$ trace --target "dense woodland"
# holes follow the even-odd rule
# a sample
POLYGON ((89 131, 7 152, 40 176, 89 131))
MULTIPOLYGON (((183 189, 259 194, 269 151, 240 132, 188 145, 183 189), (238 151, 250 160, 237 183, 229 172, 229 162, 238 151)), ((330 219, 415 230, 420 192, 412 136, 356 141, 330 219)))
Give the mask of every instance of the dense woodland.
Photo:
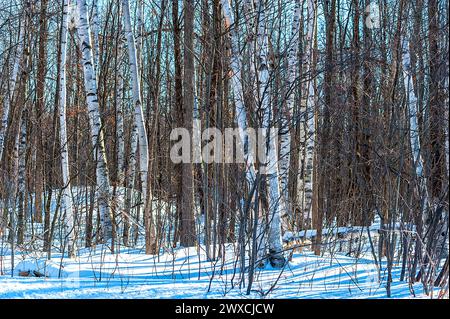
MULTIPOLYGON (((426 292, 434 286, 448 287, 449 151, 448 119, 449 103, 449 2, 442 0, 195 0, 0 0, 0 240, 13 250, 53 252, 54 248, 73 258, 79 248, 106 243, 113 254, 123 246, 145 247, 145 253, 154 255, 178 247, 198 247, 205 250, 209 260, 225 260, 225 243, 236 243, 236 263, 250 285, 255 272, 269 264, 275 268, 285 267, 295 247, 307 246, 319 255, 332 248, 325 229, 360 226, 361 231, 336 237, 334 244, 345 241, 347 253, 358 256, 362 236, 368 236, 375 262, 386 257, 388 274, 394 262, 402 263, 402 281, 422 282, 426 292), (169 154, 180 137, 172 134, 175 128, 185 128, 191 136, 199 133, 204 128, 239 128, 236 138, 243 144, 245 163, 209 161, 174 163, 169 154), (256 146, 246 132, 246 128, 277 128, 257 134, 267 143, 267 161, 254 160, 252 152, 256 146), (380 223, 376 242, 372 240, 369 226, 376 220, 380 223), (301 238, 304 230, 317 230, 309 242, 301 238)), ((213 140, 206 135, 203 145, 213 140)))

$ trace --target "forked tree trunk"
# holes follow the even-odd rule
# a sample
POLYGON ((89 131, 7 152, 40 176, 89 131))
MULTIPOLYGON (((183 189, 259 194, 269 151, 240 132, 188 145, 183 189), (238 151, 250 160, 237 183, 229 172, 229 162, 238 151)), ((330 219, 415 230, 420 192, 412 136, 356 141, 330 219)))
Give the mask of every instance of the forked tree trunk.
POLYGON ((281 267, 285 264, 285 259, 282 252, 281 221, 281 214, 285 211, 283 198, 281 198, 278 175, 278 157, 277 132, 274 128, 275 118, 274 114, 270 101, 270 90, 268 60, 268 38, 266 32, 266 26, 265 9, 263 0, 258 0, 258 33, 257 38, 259 54, 258 75, 259 103, 263 113, 262 126, 262 141, 268 148, 263 150, 266 152, 267 156, 261 164, 261 173, 267 175, 268 191, 268 206, 269 210, 268 221, 268 247, 272 266, 277 267, 281 267))
MULTIPOLYGON (((229 0, 221 0, 223 14, 225 19, 225 24, 230 33, 231 39, 231 56, 230 60, 232 74, 231 83, 235 107, 235 116, 239 131, 240 142, 242 143, 244 151, 245 170, 247 187, 250 194, 247 205, 250 207, 249 212, 253 211, 255 206, 252 190, 255 188, 256 174, 254 164, 253 141, 249 138, 247 130, 248 126, 247 121, 247 111, 245 107, 243 98, 242 75, 242 59, 240 54, 238 45, 239 37, 236 26, 233 13, 230 7, 229 0)), ((257 260, 262 260, 265 252, 264 229, 263 217, 256 213, 255 214, 256 233, 253 237, 254 242, 253 247, 256 247, 257 260)), ((244 257, 244 253, 245 244, 240 254, 244 257)), ((242 262, 244 267, 245 261, 243 258, 242 262)), ((243 216, 244 222, 247 216, 243 216)), ((244 230, 245 224, 241 225, 244 230)), ((253 264, 257 261, 254 259, 253 264)), ((262 262, 261 266, 265 265, 262 262)))
POLYGON ((150 189, 150 185, 148 185, 148 172, 149 162, 148 157, 149 151, 147 134, 145 126, 145 121, 142 106, 142 96, 140 84, 140 72, 136 52, 135 38, 132 31, 129 4, 128 0, 123 0, 122 5, 125 33, 127 39, 129 62, 131 72, 134 108, 133 134, 137 130, 139 146, 139 160, 140 176, 142 191, 142 198, 144 206, 144 218, 146 237, 146 253, 148 254, 153 253, 154 235, 151 233, 155 230, 151 226, 151 202, 152 198, 150 189))
POLYGON ((99 208, 101 229, 101 235, 103 240, 108 240, 112 238, 112 224, 110 206, 110 186, 106 155, 99 107, 97 87, 95 71, 93 59, 93 54, 91 38, 91 34, 88 17, 86 0, 77 0, 77 7, 79 18, 79 25, 78 32, 81 44, 82 60, 84 79, 85 92, 88 109, 92 143, 94 151, 94 158, 96 165, 97 193, 97 199, 99 208))
POLYGON ((237 32, 233 13, 230 7, 229 0, 221 0, 223 13, 225 18, 226 27, 230 28, 231 42, 231 67, 233 75, 231 78, 231 83, 235 105, 236 121, 238 125, 241 143, 247 143, 247 148, 244 148, 244 158, 246 162, 246 178, 248 185, 248 189, 251 189, 255 180, 256 176, 254 165, 253 150, 253 146, 248 138, 247 131, 247 113, 243 99, 242 76, 241 69, 242 71, 242 64, 238 44, 239 37, 237 32))

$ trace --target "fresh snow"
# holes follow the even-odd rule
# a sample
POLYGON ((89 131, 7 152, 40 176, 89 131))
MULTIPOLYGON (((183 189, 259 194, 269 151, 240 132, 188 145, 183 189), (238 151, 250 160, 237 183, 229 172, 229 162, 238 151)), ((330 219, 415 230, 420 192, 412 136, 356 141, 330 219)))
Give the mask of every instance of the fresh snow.
MULTIPOLYGON (((225 244, 225 260, 207 261, 204 245, 187 249, 182 247, 172 248, 166 246, 161 249, 159 256, 145 255, 145 247, 142 235, 136 247, 119 246, 115 248, 116 254, 112 254, 106 245, 98 245, 91 248, 79 248, 77 258, 73 259, 62 257, 61 248, 65 235, 59 232, 55 233, 52 248, 51 259, 47 260, 47 253, 42 253, 42 236, 26 237, 27 244, 15 248, 14 270, 11 274, 11 251, 8 241, 0 241, 0 298, 211 298, 386 298, 386 282, 387 278, 386 259, 382 260, 380 280, 367 237, 368 229, 376 248, 380 223, 377 217, 371 227, 331 227, 322 229, 325 244, 323 256, 315 256, 309 249, 310 238, 316 235, 316 230, 309 230, 298 233, 284 233, 284 239, 288 254, 294 245, 303 246, 293 252, 291 260, 284 269, 275 269, 268 266, 262 270, 257 270, 251 293, 247 295, 247 272, 245 285, 240 285, 240 261, 236 262, 237 244, 225 244), (18 273, 29 271, 32 275, 34 269, 47 277, 21 277, 18 273), (359 245, 362 251, 356 259, 354 251, 359 245), (353 245, 351 250, 348 244, 352 239, 353 245)), ((393 280, 391 287, 392 298, 436 298, 440 290, 434 290, 433 295, 425 296, 420 283, 414 285, 411 291, 408 282, 399 282, 401 267, 397 256, 392 271, 393 280)), ((85 191, 73 187, 74 203, 78 208, 80 223, 85 220, 85 191)), ((162 217, 167 218, 171 211, 167 203, 155 201, 155 207, 159 206, 162 217)), ((34 227, 34 234, 43 234, 42 224, 31 224, 28 217, 27 228, 34 227)), ((78 227, 77 246, 84 247, 83 227, 78 227)), ((119 188, 118 204, 123 205, 124 188, 119 188)), ((55 211, 58 194, 54 191, 51 212, 55 211)), ((197 213, 197 228, 202 229, 203 219, 197 213)), ((64 223, 63 217, 58 215, 57 226, 64 223)), ((132 220, 141 226, 132 214, 132 220)), ((201 231, 198 239, 203 243, 201 231)))
MULTIPOLYGON (((3 274, 0 278, 0 298, 386 298, 386 283, 387 273, 382 268, 381 275, 381 282, 378 282, 377 270, 368 250, 359 260, 339 252, 334 255, 316 256, 310 251, 295 252, 291 261, 283 270, 273 269, 269 266, 258 272, 250 295, 246 295, 246 287, 239 288, 239 271, 234 275, 234 246, 230 243, 226 247, 226 261, 223 266, 221 260, 214 262, 207 261, 204 251, 199 254, 197 248, 178 248, 157 256, 145 255, 142 250, 121 247, 120 254, 109 254, 107 246, 101 245, 91 249, 81 249, 76 259, 62 258, 56 253, 49 262, 44 256, 28 256, 24 252, 15 254, 16 266, 12 277, 9 268, 11 259, 7 253, 3 255, 3 274), (45 274, 49 277, 19 277, 18 271, 37 270, 45 274), (208 291, 211 280, 211 287, 208 291)), ((400 266, 396 265, 393 269, 392 298, 412 298, 407 282, 399 282, 400 266)), ((431 298, 424 295, 420 284, 415 284, 414 288, 417 298, 431 298)), ((433 294, 436 298, 438 290, 433 294)))

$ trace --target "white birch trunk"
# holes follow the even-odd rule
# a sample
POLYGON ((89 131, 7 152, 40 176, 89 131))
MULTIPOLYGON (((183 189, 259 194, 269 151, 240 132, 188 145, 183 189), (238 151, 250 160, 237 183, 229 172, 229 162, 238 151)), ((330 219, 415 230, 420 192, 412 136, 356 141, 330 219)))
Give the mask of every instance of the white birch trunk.
MULTIPOLYGON (((302 94, 302 99, 300 107, 301 120, 300 137, 304 139, 305 146, 304 175, 299 177, 298 186, 298 201, 300 204, 304 220, 309 224, 311 220, 311 212, 313 192, 313 179, 315 128, 315 102, 314 81, 312 77, 313 50, 314 46, 313 44, 315 29, 317 4, 316 0, 308 0, 307 7, 307 28, 305 53, 303 58, 304 72, 307 78, 302 94)), ((302 149, 299 159, 300 162, 303 151, 302 149)))
POLYGON ((141 184, 142 182, 142 197, 145 205, 146 201, 147 191, 148 159, 148 141, 145 126, 145 121, 141 103, 141 93, 138 60, 137 62, 135 39, 131 27, 131 22, 129 4, 128 0, 123 0, 122 3, 123 7, 124 25, 128 48, 130 69, 132 78, 133 100, 135 109, 134 112, 134 126, 136 126, 138 136, 140 155, 139 161, 141 184))
MULTIPOLYGON (((248 190, 252 190, 256 181, 256 174, 254 164, 253 142, 250 138, 247 131, 247 112, 244 103, 243 97, 242 74, 242 67, 241 56, 239 50, 238 42, 239 38, 236 27, 233 13, 230 7, 229 0, 221 0, 223 14, 225 19, 226 27, 230 29, 231 43, 231 59, 230 63, 233 74, 231 78, 231 83, 236 110, 235 111, 236 121, 238 126, 240 138, 244 151, 245 171, 248 190)), ((265 251, 264 225, 263 218, 259 215, 257 223, 256 237, 259 239, 256 244, 257 246, 257 260, 263 260, 262 266, 266 263, 263 258, 265 251)), ((252 197, 249 204, 252 211, 254 206, 254 198, 252 197)))
POLYGON ((423 161, 420 150, 419 130, 417 116, 417 98, 414 91, 413 81, 411 71, 410 53, 409 46, 409 42, 406 38, 402 38, 402 67, 404 83, 406 92, 410 128, 409 132, 411 149, 413 157, 413 161, 415 168, 416 175, 419 179, 423 179, 423 161))
POLYGON ((68 253, 69 257, 74 257, 76 253, 75 240, 74 217, 73 205, 71 192, 69 162, 68 153, 66 119, 66 70, 68 33, 69 13, 69 0, 64 0, 61 39, 60 66, 60 72, 59 79, 60 83, 59 102, 59 120, 60 130, 59 134, 62 176, 63 188, 61 202, 61 211, 64 213, 66 222, 65 224, 66 234, 68 242, 68 253))
POLYGON ((8 122, 11 104, 13 97, 19 71, 20 64, 23 54, 24 41, 25 31, 25 27, 23 22, 20 26, 19 37, 19 41, 16 49, 13 67, 13 70, 9 79, 8 87, 7 91, 7 95, 4 99, 3 112, 1 121, 0 126, 0 161, 2 158, 5 142, 5 136, 7 129, 8 122))
MULTIPOLYGON (((201 145, 202 143, 201 139, 202 135, 201 130, 201 120, 199 108, 199 104, 196 90, 196 86, 194 85, 194 90, 193 95, 194 95, 193 118, 193 122, 192 151, 193 163, 202 163, 201 145)), ((194 73, 194 82, 195 84, 195 71, 194 73)), ((203 171, 202 165, 200 168, 203 171)))
POLYGON ((119 18, 118 29, 119 34, 117 46, 117 56, 116 67, 117 71, 115 75, 116 87, 115 85, 116 127, 117 149, 117 164, 118 174, 117 178, 119 187, 123 186, 125 179, 125 140, 124 117, 123 94, 124 94, 123 57, 124 59, 123 47, 122 26, 122 10, 121 5, 118 5, 117 12, 120 16, 119 18))
POLYGON ((402 48, 402 67, 405 91, 406 94, 410 129, 409 127, 410 145, 412 153, 413 164, 415 168, 415 173, 418 180, 420 190, 423 192, 425 206, 423 206, 422 219, 426 225, 425 221, 428 217, 427 208, 429 197, 428 195, 427 180, 424 174, 424 164, 421 153, 420 146, 420 141, 417 114, 417 98, 415 94, 411 70, 410 51, 409 46, 409 42, 404 36, 401 40, 402 48))
POLYGON ((246 178, 249 189, 251 189, 256 177, 254 165, 253 151, 251 142, 248 137, 247 130, 247 115, 243 99, 242 76, 241 69, 242 71, 241 58, 238 46, 238 33, 237 35, 233 14, 230 7, 229 0, 221 0, 223 13, 225 18, 226 26, 230 28, 231 42, 231 67, 233 74, 231 78, 231 82, 235 104, 236 110, 236 120, 239 130, 241 143, 248 145, 244 150, 244 156, 246 163, 246 178))
POLYGON ((108 240, 112 238, 112 224, 110 208, 110 187, 105 149, 99 107, 96 78, 95 74, 91 38, 91 33, 88 18, 86 0, 77 0, 77 5, 79 17, 79 25, 78 32, 81 43, 82 60, 84 76, 84 82, 86 93, 86 102, 87 100, 92 143, 94 148, 94 157, 96 162, 97 196, 100 213, 100 220, 102 227, 103 240, 108 240))
POLYGON ((267 175, 268 191, 269 219, 268 246, 271 264, 276 267, 283 267, 285 260, 282 252, 281 219, 281 212, 283 208, 283 203, 280 192, 278 175, 277 134, 276 130, 272 127, 274 122, 274 113, 271 106, 270 99, 270 91, 269 74, 267 54, 268 54, 268 40, 266 32, 266 25, 265 10, 263 0, 258 0, 258 34, 257 38, 259 54, 258 73, 258 77, 259 99, 261 108, 263 112, 262 135, 262 141, 268 146, 267 153, 267 160, 262 165, 262 173, 267 175))
POLYGON ((122 65, 122 39, 120 40, 118 51, 118 62, 117 67, 119 71, 117 75, 116 102, 115 100, 116 105, 117 131, 117 139, 118 165, 118 180, 119 186, 122 186, 125 178, 125 151, 124 124, 123 101, 123 97, 124 83, 122 65))
POLYGON ((287 211, 286 212, 292 219, 292 208, 290 204, 288 190, 291 149, 291 138, 290 129, 293 112, 295 96, 294 91, 294 85, 296 77, 297 65, 297 58, 299 42, 300 20, 301 8, 299 0, 293 0, 295 3, 293 13, 291 35, 288 50, 288 54, 287 85, 286 108, 281 115, 280 142, 280 181, 282 194, 287 211))
MULTIPOLYGON (((128 214, 129 211, 131 213, 130 209, 134 204, 134 190, 136 167, 136 156, 138 145, 138 133, 137 126, 133 123, 131 128, 130 137, 130 148, 128 156, 128 164, 126 172, 126 177, 127 195, 126 201, 127 205, 126 209, 128 214)), ((137 240, 139 234, 139 230, 137 227, 133 227, 134 231, 133 237, 137 240)))

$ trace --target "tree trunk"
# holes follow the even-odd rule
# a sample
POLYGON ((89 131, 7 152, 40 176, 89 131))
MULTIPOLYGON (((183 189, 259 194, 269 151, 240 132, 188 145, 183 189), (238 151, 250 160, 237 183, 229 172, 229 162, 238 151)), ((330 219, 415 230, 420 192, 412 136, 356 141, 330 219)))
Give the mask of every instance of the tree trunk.
POLYGON ((270 261, 273 267, 281 268, 284 265, 285 259, 282 252, 281 217, 285 210, 280 192, 278 174, 278 157, 277 132, 273 127, 275 120, 274 112, 271 106, 270 99, 270 91, 269 74, 267 54, 268 54, 268 40, 266 32, 266 26, 265 9, 263 1, 258 0, 258 48, 259 52, 258 75, 259 103, 263 113, 262 126, 262 139, 263 143, 259 143, 260 146, 266 144, 267 148, 266 154, 267 158, 261 165, 261 173, 267 175, 268 191, 268 206, 269 210, 268 221, 269 222, 268 245, 270 257, 270 261))
MULTIPOLYGON (((184 0, 184 58, 183 93, 183 125, 189 132, 191 137, 193 133, 193 120, 194 94, 194 48, 193 44, 194 32, 194 6, 195 2, 192 0, 184 0)), ((196 241, 194 218, 194 180, 192 160, 192 150, 190 153, 191 162, 182 164, 182 203, 181 226, 181 231, 180 244, 186 247, 190 247, 194 245, 196 241)))
POLYGON ((20 26, 18 45, 15 52, 14 56, 14 60, 13 69, 10 77, 8 85, 7 95, 4 99, 3 111, 0 128, 0 160, 2 160, 3 153, 5 146, 5 135, 7 131, 10 110, 15 90, 18 74, 19 76, 19 67, 23 56, 25 37, 25 26, 23 20, 20 26))
POLYGON ((136 55, 136 50, 135 39, 131 27, 131 22, 129 5, 128 0, 123 0, 123 9, 125 33, 127 38, 129 61, 132 77, 133 97, 135 112, 134 124, 137 128, 139 145, 139 159, 140 175, 142 190, 142 197, 144 205, 144 218, 146 238, 146 253, 149 254, 154 253, 154 234, 152 233, 154 230, 151 226, 151 202, 152 198, 150 189, 150 185, 148 185, 148 171, 149 163, 148 156, 149 152, 147 135, 144 116, 142 109, 140 81, 140 74, 138 62, 136 55))
POLYGON ((280 140, 280 153, 279 168, 281 193, 283 197, 289 219, 290 224, 292 224, 292 206, 289 200, 289 191, 288 187, 289 183, 289 173, 292 148, 291 147, 291 128, 295 97, 295 86, 297 66, 297 58, 299 43, 300 22, 301 8, 299 0, 295 0, 295 5, 293 11, 291 35, 288 51, 288 58, 287 81, 286 80, 287 91, 285 107, 281 115, 280 140))
POLYGON ((47 32, 47 0, 42 0, 41 3, 39 23, 40 24, 39 35, 39 44, 37 73, 36 90, 36 103, 37 119, 38 125, 35 126, 36 132, 36 164, 35 187, 35 207, 34 220, 39 223, 42 222, 42 198, 44 178, 43 166, 45 158, 45 154, 43 142, 42 128, 43 124, 42 119, 44 115, 45 103, 45 94, 44 96, 46 73, 46 54, 47 32))
POLYGON ((106 241, 112 239, 112 223, 110 207, 110 184, 107 163, 102 126, 99 108, 97 86, 93 58, 91 35, 90 27, 88 21, 86 0, 77 0, 77 4, 79 17, 79 27, 78 32, 81 43, 82 60, 84 76, 84 82, 86 99, 88 106, 88 110, 91 133, 91 138, 94 151, 94 158, 96 163, 97 197, 99 208, 102 239, 106 241))
POLYGON ((60 69, 59 72, 60 89, 59 96, 59 123, 60 127, 59 134, 60 148, 63 189, 62 191, 61 206, 61 212, 64 212, 65 216, 65 225, 66 235, 68 239, 68 256, 73 258, 76 254, 74 220, 74 214, 71 190, 68 150, 68 146, 66 120, 66 72, 68 29, 68 23, 69 19, 68 14, 69 4, 69 0, 64 0, 61 33, 60 69))
POLYGON ((316 0, 308 0, 307 7, 307 32, 305 41, 306 45, 305 52, 303 56, 303 66, 304 70, 303 74, 307 77, 302 94, 302 98, 300 108, 300 112, 301 120, 300 124, 303 131, 299 136, 305 139, 305 163, 303 179, 298 182, 298 195, 304 222, 307 227, 311 225, 311 211, 313 196, 313 179, 315 132, 315 101, 316 99, 314 89, 313 71, 314 47, 314 40, 317 11, 317 5, 316 0))

